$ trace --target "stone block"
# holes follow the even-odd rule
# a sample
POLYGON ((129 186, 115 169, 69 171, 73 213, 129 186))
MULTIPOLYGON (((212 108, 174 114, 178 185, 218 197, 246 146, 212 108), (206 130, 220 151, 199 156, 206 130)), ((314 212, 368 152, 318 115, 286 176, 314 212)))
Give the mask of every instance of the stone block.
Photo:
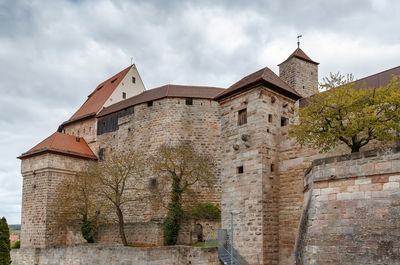
POLYGON ((398 182, 391 182, 387 183, 384 183, 383 185, 383 189, 384 191, 389 190, 398 190, 400 186, 400 183, 398 182))
POLYGON ((370 184, 371 183, 371 179, 369 178, 357 178, 355 181, 355 185, 368 184, 370 184))
POLYGON ((343 193, 338 193, 337 196, 337 200, 350 200, 351 198, 351 193, 347 192, 341 192, 343 193))

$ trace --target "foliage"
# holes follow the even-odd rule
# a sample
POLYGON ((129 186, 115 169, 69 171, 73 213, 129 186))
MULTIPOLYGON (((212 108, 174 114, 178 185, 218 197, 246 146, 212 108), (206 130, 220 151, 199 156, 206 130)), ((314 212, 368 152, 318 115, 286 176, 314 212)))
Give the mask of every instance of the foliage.
POLYGON ((62 228, 68 226, 80 225, 83 237, 90 243, 93 239, 100 217, 100 211, 104 212, 107 207, 105 200, 100 197, 97 190, 98 181, 92 173, 95 164, 89 164, 87 170, 76 175, 63 179, 59 184, 57 188, 57 196, 55 200, 55 206, 59 210, 56 216, 56 221, 59 227, 62 228), (88 216, 91 216, 88 221, 88 216))
POLYGON ((13 249, 19 249, 20 247, 20 240, 18 240, 14 242, 11 247, 13 249))
POLYGON ((144 167, 145 165, 142 154, 132 151, 127 151, 118 154, 114 154, 108 157, 108 159, 100 162, 94 166, 89 173, 89 174, 95 177, 98 181, 96 189, 99 196, 110 204, 117 216, 120 236, 124 246, 128 245, 127 243, 124 226, 123 208, 126 204, 143 200, 142 196, 138 195, 142 189, 144 177, 144 167))
POLYGON ((11 250, 10 246, 10 242, 9 238, 10 236, 9 232, 9 228, 6 220, 4 216, 0 221, 0 264, 5 265, 7 265, 11 263, 10 250, 11 250))
POLYGON ((221 211, 218 206, 211 203, 210 203, 204 202, 206 203, 200 203, 191 209, 191 217, 195 219, 215 220, 220 220, 221 218, 221 211))
POLYGON ((184 215, 184 194, 190 190, 190 187, 198 183, 211 187, 214 167, 211 158, 196 153, 193 147, 190 143, 180 143, 176 145, 163 145, 158 148, 157 153, 151 160, 154 173, 160 181, 162 187, 170 186, 170 190, 162 192, 162 196, 158 198, 167 197, 164 192, 170 192, 169 201, 167 207, 168 213, 164 224, 165 228, 164 233, 166 244, 171 245, 175 245, 177 241, 180 228, 184 215))
POLYGON ((321 88, 328 90, 321 92, 308 99, 309 105, 300 109, 298 113, 299 123, 291 127, 291 135, 295 136, 298 143, 302 146, 306 145, 320 150, 320 152, 326 152, 338 145, 340 142, 346 144, 351 150, 351 152, 357 152, 364 146, 373 140, 382 141, 388 141, 395 138, 394 131, 400 130, 400 99, 399 76, 393 76, 391 82, 384 87, 374 88, 367 88, 365 84, 359 84, 353 81, 352 75, 348 75, 346 78, 338 73, 336 74, 331 74, 329 78, 324 78, 321 88))
POLYGON ((95 215, 89 218, 88 219, 86 215, 84 215, 82 220, 81 231, 82 235, 87 242, 90 243, 94 243, 94 236, 97 230, 97 225, 98 213, 95 214, 95 215))

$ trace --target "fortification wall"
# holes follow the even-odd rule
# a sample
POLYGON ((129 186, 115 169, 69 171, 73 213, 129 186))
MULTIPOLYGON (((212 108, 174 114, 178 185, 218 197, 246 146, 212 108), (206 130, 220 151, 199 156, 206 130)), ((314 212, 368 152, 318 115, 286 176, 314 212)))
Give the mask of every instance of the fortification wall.
POLYGON ((317 160, 313 162, 312 168, 306 176, 304 184, 309 198, 305 203, 301 232, 298 237, 298 250, 307 264, 397 264, 400 259, 400 175, 400 148, 384 148, 380 149, 317 160))
MULTIPOLYGON (((114 131, 97 135, 97 143, 100 148, 104 148, 104 155, 105 159, 113 153, 131 149, 141 151, 147 159, 154 154, 159 146, 164 143, 173 144, 183 141, 191 141, 196 151, 201 154, 210 156, 216 165, 214 176, 209 176, 214 179, 214 188, 210 190, 200 184, 193 187, 193 192, 190 196, 198 201, 209 202, 220 205, 221 187, 219 176, 220 172, 220 129, 219 106, 217 102, 203 99, 193 99, 193 105, 185 105, 185 99, 175 98, 168 98, 156 101, 150 107, 146 103, 135 106, 133 113, 118 119, 118 129, 114 131)), ((162 223, 166 214, 166 209, 160 205, 160 201, 141 200, 143 201, 127 204, 124 209, 124 220, 131 225, 149 222, 162 223)), ((151 179, 157 177, 152 175, 150 168, 146 168, 148 177, 144 180, 141 188, 149 191, 151 179)), ((184 243, 190 241, 190 232, 183 229, 179 242, 184 243)), ((144 240, 141 244, 146 244, 146 231, 137 230, 138 237, 144 240)), ((129 196, 136 197, 147 196, 147 191, 130 193, 129 196)), ((109 238, 105 235, 100 235, 101 242, 107 242, 114 241, 114 238, 109 238)), ((163 238, 158 238, 150 242, 163 242, 163 238)), ((188 228, 194 229, 192 226, 184 226, 188 228)), ((162 234, 156 232, 157 236, 162 234)))
POLYGON ((15 249, 11 251, 12 265, 30 265, 34 264, 41 265, 83 265, 87 264, 106 265, 114 265, 118 264, 131 265, 179 265, 183 264, 204 265, 216 265, 218 258, 217 250, 215 247, 211 248, 197 248, 186 246, 156 247, 152 248, 138 248, 118 246, 99 245, 85 245, 73 247, 65 247, 42 249, 15 249))

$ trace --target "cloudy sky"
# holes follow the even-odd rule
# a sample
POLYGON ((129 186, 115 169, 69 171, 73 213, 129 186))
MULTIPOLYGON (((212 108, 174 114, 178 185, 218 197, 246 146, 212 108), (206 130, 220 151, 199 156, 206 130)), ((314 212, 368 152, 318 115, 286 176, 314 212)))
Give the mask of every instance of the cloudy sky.
POLYGON ((68 119, 98 84, 128 66, 132 56, 147 89, 170 83, 227 87, 244 76, 266 66, 277 72, 277 65, 289 56, 296 47, 296 36, 302 33, 301 47, 313 60, 320 62, 319 71, 320 79, 331 72, 352 73, 359 78, 400 65, 400 1, 379 0, 351 1, 344 0, 265 1, 212 0, 194 1, 160 0, 156 1, 64 0, 0 0, 0 141, 0 217, 5 215, 10 223, 20 223, 22 179, 20 172, 20 161, 15 158, 54 132, 60 123, 68 119))

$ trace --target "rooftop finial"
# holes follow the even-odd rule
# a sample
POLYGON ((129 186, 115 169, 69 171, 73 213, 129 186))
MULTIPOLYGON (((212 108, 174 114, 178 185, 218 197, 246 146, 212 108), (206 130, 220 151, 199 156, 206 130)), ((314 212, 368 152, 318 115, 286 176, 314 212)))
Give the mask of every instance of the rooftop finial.
POLYGON ((303 35, 299 35, 297 36, 298 42, 297 40, 298 49, 300 46, 300 39, 302 36, 303 35))

